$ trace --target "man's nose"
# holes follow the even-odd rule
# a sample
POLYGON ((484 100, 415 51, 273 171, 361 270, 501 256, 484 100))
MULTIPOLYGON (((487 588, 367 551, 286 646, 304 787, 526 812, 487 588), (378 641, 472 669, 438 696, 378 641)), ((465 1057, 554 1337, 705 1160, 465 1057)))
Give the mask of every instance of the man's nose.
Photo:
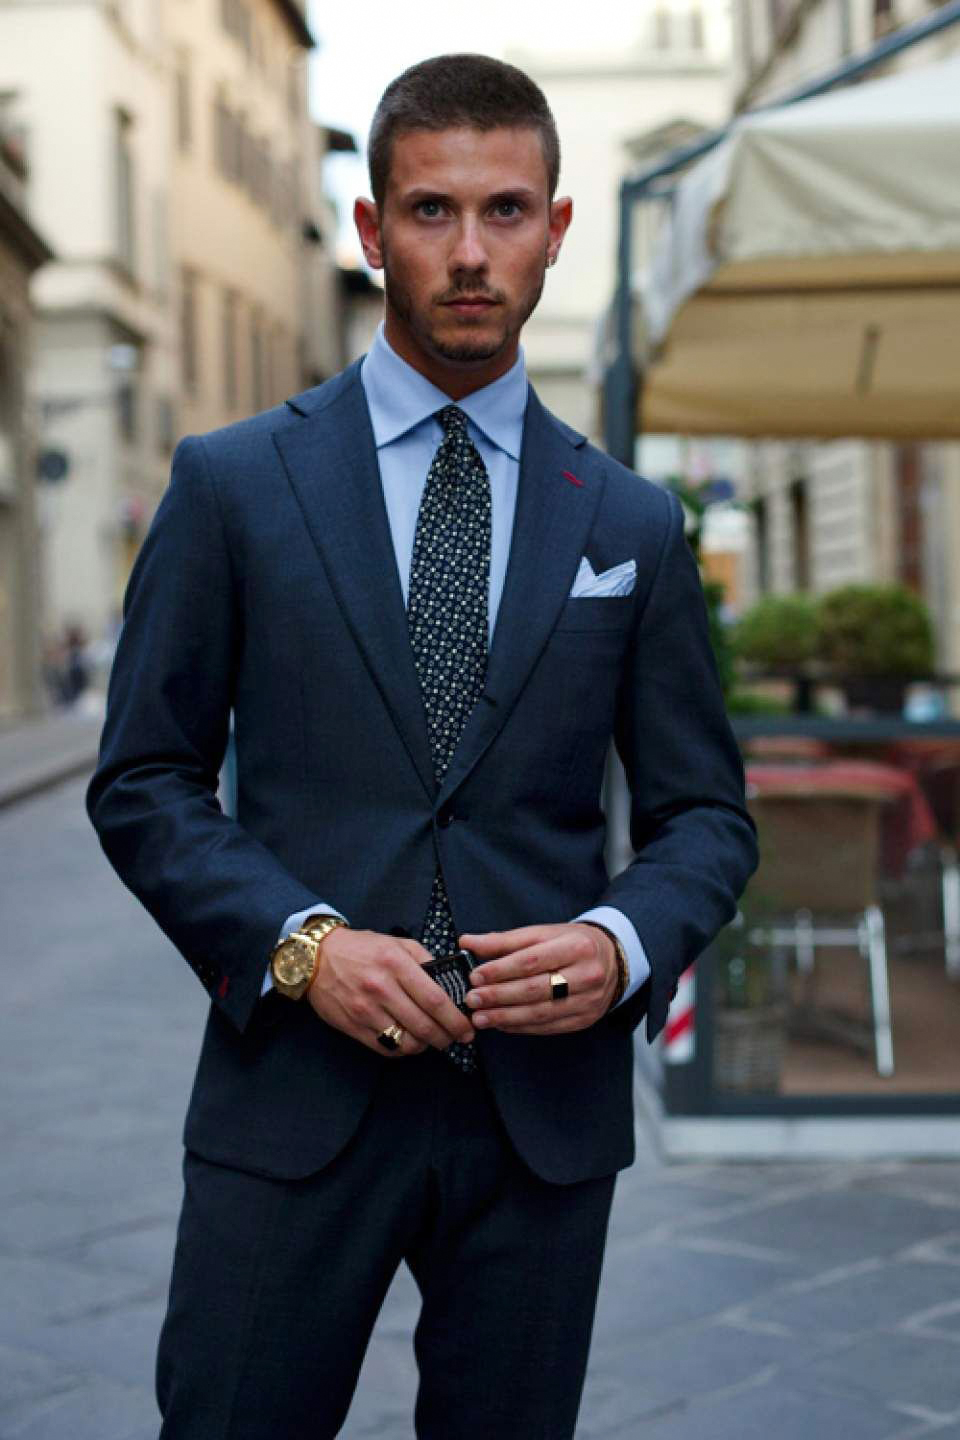
POLYGON ((476 219, 466 216, 460 223, 449 259, 450 271, 468 270, 475 271, 484 269, 487 263, 487 255, 480 226, 476 219))

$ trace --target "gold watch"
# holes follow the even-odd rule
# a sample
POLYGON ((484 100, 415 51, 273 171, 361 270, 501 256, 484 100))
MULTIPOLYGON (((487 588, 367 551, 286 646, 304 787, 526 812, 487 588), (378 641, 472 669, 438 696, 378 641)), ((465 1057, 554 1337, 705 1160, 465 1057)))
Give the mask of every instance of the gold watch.
POLYGON ((292 1000, 299 1000, 311 986, 318 971, 322 942, 332 930, 348 923, 339 916, 320 914, 309 917, 301 929, 294 931, 274 947, 270 959, 270 971, 274 986, 279 993, 292 1000))

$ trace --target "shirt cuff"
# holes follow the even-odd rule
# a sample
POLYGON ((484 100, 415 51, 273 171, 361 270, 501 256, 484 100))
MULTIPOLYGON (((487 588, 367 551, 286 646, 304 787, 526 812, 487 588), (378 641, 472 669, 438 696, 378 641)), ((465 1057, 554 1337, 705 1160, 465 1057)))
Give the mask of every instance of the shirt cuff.
MULTIPOLYGON (((290 915, 283 924, 276 943, 279 943, 297 929, 311 916, 320 914, 336 916, 346 922, 341 913, 334 908, 322 902, 290 915)), ((265 977, 261 989, 261 997, 273 988, 272 976, 268 960, 265 977)))
POLYGON ((628 982, 618 1005, 622 1004, 634 994, 651 974, 651 967, 641 941, 632 923, 623 912, 613 906, 598 906, 575 917, 575 922, 593 922, 610 931, 620 943, 626 957, 628 973, 628 982))

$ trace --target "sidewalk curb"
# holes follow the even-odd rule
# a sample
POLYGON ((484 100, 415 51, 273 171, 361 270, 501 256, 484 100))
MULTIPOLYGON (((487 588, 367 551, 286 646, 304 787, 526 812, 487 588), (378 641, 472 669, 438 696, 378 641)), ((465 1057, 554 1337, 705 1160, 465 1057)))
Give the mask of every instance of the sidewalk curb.
POLYGON ((92 774, 96 764, 97 752, 95 747, 88 753, 67 758, 55 765, 40 767, 34 772, 19 776, 6 785, 0 780, 0 811, 10 808, 46 791, 61 783, 85 774, 92 774))

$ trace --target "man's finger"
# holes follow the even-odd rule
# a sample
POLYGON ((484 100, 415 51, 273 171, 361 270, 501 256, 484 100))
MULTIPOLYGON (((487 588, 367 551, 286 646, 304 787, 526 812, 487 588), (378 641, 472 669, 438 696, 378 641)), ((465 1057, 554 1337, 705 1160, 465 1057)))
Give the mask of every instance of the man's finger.
POLYGON ((398 1023, 389 1012, 371 1008, 361 1022, 356 1019, 335 999, 327 997, 325 1006, 327 1023, 333 1024, 344 1033, 384 1057, 395 1058, 422 1053, 426 1045, 402 1027, 403 1035, 399 1048, 391 1051, 379 1044, 378 1035, 398 1023))
POLYGON ((459 937, 460 946, 480 956, 499 956, 506 955, 535 943, 544 938, 547 932, 543 926, 528 926, 512 930, 492 932, 481 934, 464 934, 459 937))
POLYGON ((558 1033, 562 1030, 580 1028, 592 1022, 594 1017, 594 1007, 567 1006, 566 1002, 555 1002, 549 1001, 544 1004, 502 1007, 478 1012, 473 1018, 478 1029, 490 1028, 511 1032, 539 1029, 550 1029, 558 1033), (561 1003, 564 1007, 562 1015, 557 1013, 561 1003))
MULTIPOLYGON (((395 995, 389 1000, 387 1007, 394 1016, 397 1024, 414 1039, 441 1051, 446 1049, 454 1036, 398 984, 395 995)), ((464 1022, 464 1017, 457 1012, 460 1022, 464 1022)), ((459 1031, 455 1038, 465 1038, 459 1031)), ((471 1028, 468 1035, 474 1036, 471 1028)))
POLYGON ((471 1044, 475 1037, 470 1019, 460 1011, 439 984, 423 971, 419 964, 413 963, 409 968, 405 966, 398 971, 397 978, 411 1001, 446 1033, 448 1044, 453 1040, 471 1044))
MULTIPOLYGON (((489 982, 481 985, 468 993, 467 1002, 473 1011, 495 1007, 527 1006, 548 1002, 554 1005, 562 1002, 553 1000, 550 977, 556 970, 557 966, 552 966, 533 975, 497 983, 489 982)), ((568 986, 568 998, 574 998, 596 987, 589 972, 584 973, 576 966, 565 965, 562 972, 568 986)))
POLYGON ((561 968, 572 963, 564 938, 554 935, 534 941, 530 938, 526 946, 502 957, 486 961, 471 972, 471 985, 478 986, 518 980, 561 968))

